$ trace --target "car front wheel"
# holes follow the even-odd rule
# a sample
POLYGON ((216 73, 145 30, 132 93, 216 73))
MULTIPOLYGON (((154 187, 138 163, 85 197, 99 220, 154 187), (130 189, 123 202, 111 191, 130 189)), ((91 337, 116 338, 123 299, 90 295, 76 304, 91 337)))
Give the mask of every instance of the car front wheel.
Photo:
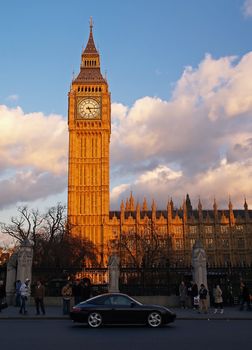
POLYGON ((102 322, 102 315, 101 317, 100 313, 96 312, 93 312, 89 314, 88 319, 88 325, 93 328, 97 328, 97 327, 101 326, 102 322))
POLYGON ((148 319, 147 321, 149 326, 155 328, 160 326, 162 322, 162 320, 161 316, 159 312, 152 312, 148 315, 148 319))

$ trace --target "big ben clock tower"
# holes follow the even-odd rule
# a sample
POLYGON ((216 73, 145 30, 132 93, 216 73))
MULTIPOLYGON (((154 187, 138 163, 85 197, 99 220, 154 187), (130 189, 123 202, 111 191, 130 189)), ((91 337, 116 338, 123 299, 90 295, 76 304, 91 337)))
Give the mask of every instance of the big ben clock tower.
POLYGON ((106 242, 106 232, 105 227, 109 217, 109 150, 111 127, 111 108, 109 87, 100 70, 100 57, 95 45, 93 37, 93 27, 91 18, 90 23, 90 32, 88 41, 86 46, 82 53, 80 71, 78 75, 72 82, 69 94, 68 107, 69 143, 69 162, 68 185, 68 218, 69 222, 72 227, 72 234, 82 238, 86 238, 95 243, 102 257, 104 246, 106 242))

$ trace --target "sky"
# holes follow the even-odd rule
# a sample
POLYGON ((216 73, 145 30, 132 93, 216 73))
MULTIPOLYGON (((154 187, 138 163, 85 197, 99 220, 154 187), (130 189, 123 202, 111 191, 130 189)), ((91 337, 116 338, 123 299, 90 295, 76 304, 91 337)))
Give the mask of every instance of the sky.
POLYGON ((67 96, 73 76, 79 73, 81 53, 87 42, 89 34, 89 19, 92 15, 94 26, 93 31, 95 43, 100 53, 102 72, 107 78, 112 96, 112 129, 110 151, 110 186, 111 210, 119 210, 121 200, 129 197, 131 190, 137 202, 142 203, 145 196, 150 206, 154 198, 158 209, 165 209, 168 199, 172 198, 176 206, 180 206, 188 192, 195 208, 200 198, 204 209, 211 209, 215 198, 219 208, 227 209, 229 197, 235 208, 243 208, 244 198, 252 209, 252 27, 252 0, 127 0, 123 2, 114 0, 71 0, 34 1, 30 0, 0 0, 0 196, 0 221, 8 222, 11 216, 16 215, 18 206, 26 204, 31 208, 43 210, 60 202, 67 203, 67 159, 68 155, 67 96))

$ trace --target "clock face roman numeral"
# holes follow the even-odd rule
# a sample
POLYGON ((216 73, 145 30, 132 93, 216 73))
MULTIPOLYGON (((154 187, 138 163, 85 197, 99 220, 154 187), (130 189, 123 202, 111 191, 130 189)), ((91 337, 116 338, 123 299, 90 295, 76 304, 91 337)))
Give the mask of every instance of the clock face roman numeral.
POLYGON ((78 115, 80 118, 91 119, 96 119, 100 118, 100 106, 98 102, 94 99, 90 98, 85 98, 87 99, 82 99, 78 104, 78 115))

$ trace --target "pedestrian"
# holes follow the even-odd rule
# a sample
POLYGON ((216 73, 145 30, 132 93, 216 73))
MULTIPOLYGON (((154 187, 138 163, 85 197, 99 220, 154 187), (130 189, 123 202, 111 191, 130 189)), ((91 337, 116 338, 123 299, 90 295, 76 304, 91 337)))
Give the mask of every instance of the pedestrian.
POLYGON ((70 303, 72 295, 72 285, 70 281, 69 280, 65 286, 64 285, 61 292, 63 299, 63 313, 64 315, 68 315, 70 312, 70 303))
POLYGON ((15 305, 16 307, 20 307, 21 305, 21 299, 20 288, 22 284, 20 280, 17 280, 15 283, 15 305))
POLYGON ((185 281, 182 281, 179 286, 179 292, 180 304, 181 308, 184 308, 185 310, 186 306, 187 292, 187 288, 184 282, 185 281))
POLYGON ((6 294, 5 289, 4 283, 1 279, 0 282, 0 313, 2 310, 2 306, 5 301, 6 294))
POLYGON ((80 280, 78 279, 76 279, 73 284, 72 288, 72 292, 74 297, 74 304, 76 305, 80 303, 81 299, 81 287, 80 280))
POLYGON ((42 313, 44 316, 45 314, 44 300, 45 292, 45 288, 43 284, 38 280, 35 287, 34 292, 34 296, 36 308, 36 314, 39 315, 40 315, 40 308, 42 313))
POLYGON ((90 298, 91 294, 91 290, 90 281, 87 279, 83 279, 81 282, 80 287, 81 285, 81 301, 84 301, 90 298))
POLYGON ((208 311, 208 305, 207 296, 208 292, 204 284, 202 283, 200 286, 199 294, 200 304, 200 312, 202 312, 207 313, 208 311))
POLYGON ((240 311, 243 311, 244 305, 245 304, 247 304, 247 310, 249 311, 251 310, 250 299, 250 295, 249 290, 247 286, 244 282, 241 281, 240 286, 240 311))
POLYGON ((30 285, 29 287, 30 280, 27 278, 23 284, 22 283, 20 289, 21 301, 21 305, 19 313, 22 314, 22 313, 27 314, 27 302, 28 298, 30 295, 30 285))
POLYGON ((192 281, 191 284, 191 293, 190 291, 191 297, 191 302, 193 309, 198 309, 199 305, 199 296, 198 287, 196 283, 192 281))
POLYGON ((219 308, 222 315, 224 311, 223 306, 223 302, 222 291, 219 284, 217 284, 213 291, 214 300, 215 308, 214 313, 217 313, 218 311, 219 308))

